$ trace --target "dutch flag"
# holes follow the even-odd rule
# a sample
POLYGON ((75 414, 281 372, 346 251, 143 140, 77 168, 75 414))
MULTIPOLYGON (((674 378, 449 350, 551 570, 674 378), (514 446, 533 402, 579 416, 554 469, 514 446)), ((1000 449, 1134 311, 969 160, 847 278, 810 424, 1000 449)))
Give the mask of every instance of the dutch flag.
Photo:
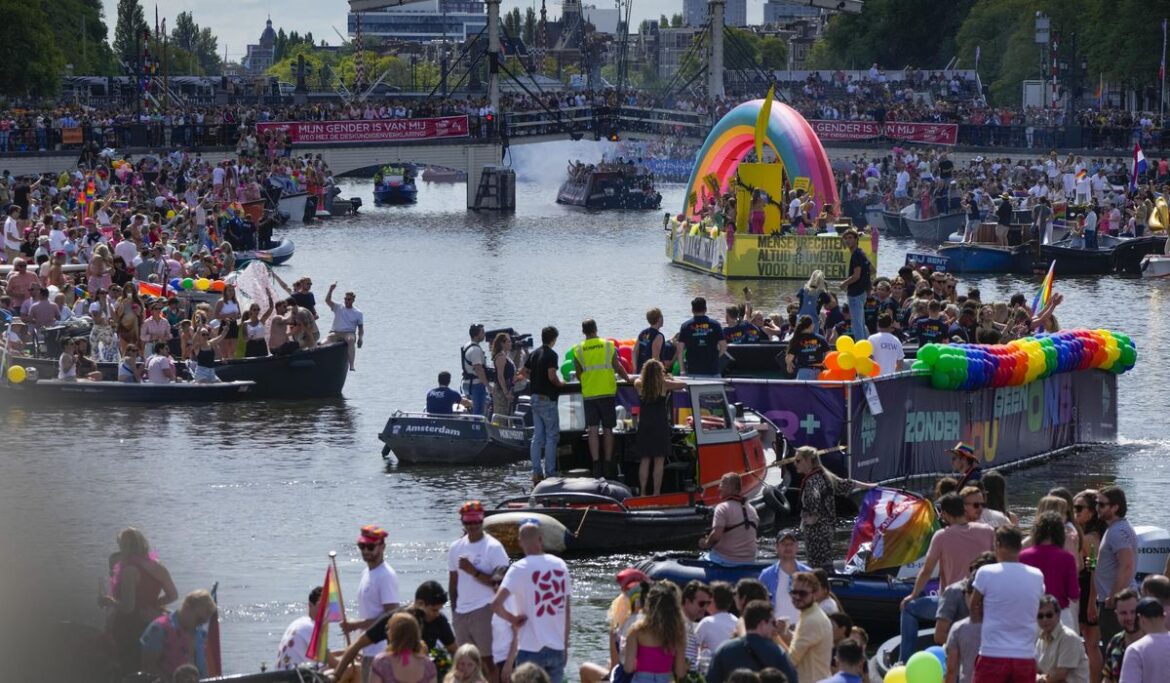
POLYGON ((1136 191, 1138 186, 1138 179, 1146 174, 1148 170, 1148 165, 1144 153, 1139 144, 1135 143, 1133 161, 1133 173, 1131 181, 1130 190, 1132 192, 1136 191))

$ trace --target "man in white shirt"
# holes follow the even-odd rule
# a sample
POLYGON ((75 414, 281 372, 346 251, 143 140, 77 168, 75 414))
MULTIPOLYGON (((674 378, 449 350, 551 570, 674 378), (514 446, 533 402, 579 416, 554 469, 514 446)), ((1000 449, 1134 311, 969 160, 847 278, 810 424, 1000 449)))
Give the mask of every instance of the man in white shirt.
POLYGON ((176 378, 175 366, 171 358, 169 345, 165 342, 156 342, 153 348, 153 355, 148 358, 146 365, 146 381, 152 384, 160 384, 173 383, 176 378))
POLYGON ((334 312, 334 319, 331 331, 326 341, 332 342, 345 340, 348 347, 348 355, 349 371, 355 371, 354 363, 356 352, 355 348, 361 348, 363 343, 364 329, 364 317, 361 311, 354 306, 355 294, 351 291, 344 293, 344 305, 339 305, 332 300, 332 295, 337 286, 335 281, 329 287, 326 298, 326 304, 334 312))
POLYGON ((714 613, 701 619, 696 627, 697 655, 697 671, 707 671, 716 650, 724 643, 734 636, 738 623, 738 618, 730 612, 734 604, 734 593, 731 585, 725 582, 715 582, 710 585, 715 610, 714 613))
POLYGON ((322 593, 322 587, 318 586, 310 592, 309 597, 307 614, 303 614, 290 623, 281 639, 274 670, 290 670, 311 662, 307 654, 314 626, 314 620, 317 610, 317 605, 322 593))
POLYGON ((541 668, 548 674, 551 683, 562 683, 568 655, 571 593, 571 581, 566 563, 558 557, 544 553, 541 524, 535 519, 529 519, 522 523, 518 532, 518 539, 525 556, 509 569, 492 603, 493 613, 518 628, 515 667, 530 661, 541 668), (511 597, 514 601, 515 613, 506 609, 505 603, 511 597))
POLYGON ((879 315, 877 320, 878 332, 870 336, 869 340, 873 348, 873 359, 879 366, 881 375, 893 374, 902 370, 905 355, 902 343, 892 332, 893 328, 893 316, 888 310, 879 315))
POLYGON ((20 250, 22 239, 22 234, 18 222, 20 214, 20 207, 16 205, 12 205, 8 210, 8 214, 4 222, 4 246, 5 262, 11 265, 20 254, 20 250))
MULTIPOLYGON (((340 626, 345 633, 367 630, 382 615, 397 610, 400 605, 398 578, 395 572, 384 560, 386 531, 374 525, 363 526, 356 544, 367 566, 363 571, 358 590, 358 621, 344 621, 340 626)), ((373 658, 385 649, 384 645, 377 643, 368 646, 361 651, 363 658, 361 683, 368 683, 373 658)))
POLYGON ((1016 527, 1004 526, 995 531, 995 554, 1000 562, 982 567, 976 573, 973 583, 975 590, 971 600, 971 623, 982 623, 982 638, 975 670, 974 683, 1036 683, 1037 666, 1034 649, 1039 629, 1036 618, 1044 591, 1044 576, 1038 569, 1020 563, 1018 559, 1022 544, 1022 533, 1016 527))
MULTIPOLYGON (((492 577, 495 570, 508 565, 508 558, 502 543, 483 532, 484 508, 478 500, 465 502, 459 512, 465 534, 451 545, 448 554, 449 585, 448 589, 453 617, 453 625, 457 645, 474 644, 482 654, 493 652, 491 619, 492 615, 491 604, 495 594, 492 577)), ((495 668, 491 657, 484 657, 483 661, 488 679, 495 680, 495 668)))
POLYGON ((1136 610, 1140 628, 1145 635, 1126 649, 1122 665, 1120 679, 1121 683, 1159 683, 1166 680, 1167 671, 1170 671, 1170 634, 1167 630, 1164 609, 1160 601, 1155 598, 1147 597, 1139 601, 1136 610))

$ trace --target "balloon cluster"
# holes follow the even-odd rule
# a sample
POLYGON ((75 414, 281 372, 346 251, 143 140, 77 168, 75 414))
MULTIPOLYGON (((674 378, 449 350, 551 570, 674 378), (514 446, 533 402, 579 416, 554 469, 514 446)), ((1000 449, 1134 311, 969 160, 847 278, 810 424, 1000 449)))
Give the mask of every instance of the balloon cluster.
POLYGON ((207 278, 188 278, 183 279, 175 278, 171 279, 168 284, 173 289, 205 291, 222 292, 225 286, 225 282, 221 280, 211 280, 207 278))
POLYGON ((945 674, 946 664, 946 655, 943 648, 937 645, 913 654, 904 666, 895 666, 888 670, 883 679, 883 683, 942 683, 945 674))
MULTIPOLYGON (((618 340, 613 338, 608 338, 607 341, 614 345, 617 351, 619 362, 628 373, 633 372, 633 357, 634 349, 637 343, 635 339, 618 340)), ((561 374, 565 381, 569 381, 571 376, 575 371, 574 361, 576 353, 576 344, 568 349, 565 355, 565 359, 560 368, 561 374)))
POLYGON ((818 375, 818 379, 849 381, 859 376, 870 377, 877 376, 880 372, 880 366, 872 360, 873 345, 867 340, 856 342, 850 337, 842 335, 837 338, 835 345, 836 350, 827 354, 824 360, 825 369, 818 375))
POLYGON ((967 390, 989 387, 1020 386, 1059 373, 1090 369, 1108 370, 1120 374, 1134 367, 1137 358, 1136 343, 1125 334, 1099 329, 1095 330, 1071 330, 1018 339, 1002 345, 950 345, 928 344, 920 348, 912 368, 916 372, 929 375, 934 389, 967 390))

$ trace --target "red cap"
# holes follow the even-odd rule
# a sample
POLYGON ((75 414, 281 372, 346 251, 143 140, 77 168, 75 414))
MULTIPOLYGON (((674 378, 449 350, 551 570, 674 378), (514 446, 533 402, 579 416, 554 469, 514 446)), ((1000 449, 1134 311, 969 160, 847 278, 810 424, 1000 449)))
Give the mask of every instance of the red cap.
POLYGON ((375 525, 366 525, 361 528, 360 534, 357 543, 375 544, 383 542, 388 535, 385 530, 375 525))
POLYGON ((623 590, 631 584, 635 583, 650 582, 650 578, 642 571, 633 567, 629 567, 617 573, 616 579, 619 585, 623 590))

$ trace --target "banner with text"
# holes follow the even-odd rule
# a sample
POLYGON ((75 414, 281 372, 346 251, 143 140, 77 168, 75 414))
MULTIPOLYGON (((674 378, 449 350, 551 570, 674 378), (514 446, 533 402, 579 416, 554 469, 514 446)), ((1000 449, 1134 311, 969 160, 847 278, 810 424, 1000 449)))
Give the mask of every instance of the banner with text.
POLYGON ((973 445, 983 466, 1001 466, 1077 444, 1116 440, 1117 430, 1116 375, 1103 371, 1083 371, 1056 375, 1018 387, 990 388, 968 392, 936 390, 921 378, 908 376, 870 383, 877 395, 866 397, 862 386, 856 387, 852 403, 852 477, 863 481, 888 482, 919 476, 951 472, 949 449, 961 440, 973 445))
POLYGON ((958 124, 899 122, 895 121, 883 123, 873 121, 809 120, 821 141, 854 141, 869 140, 883 137, 893 140, 930 144, 951 145, 957 144, 958 124))
POLYGON ((304 121, 256 123, 257 132, 262 134, 267 131, 288 132, 293 144, 385 142, 467 137, 469 133, 468 116, 463 115, 428 118, 369 120, 323 121, 304 121))

